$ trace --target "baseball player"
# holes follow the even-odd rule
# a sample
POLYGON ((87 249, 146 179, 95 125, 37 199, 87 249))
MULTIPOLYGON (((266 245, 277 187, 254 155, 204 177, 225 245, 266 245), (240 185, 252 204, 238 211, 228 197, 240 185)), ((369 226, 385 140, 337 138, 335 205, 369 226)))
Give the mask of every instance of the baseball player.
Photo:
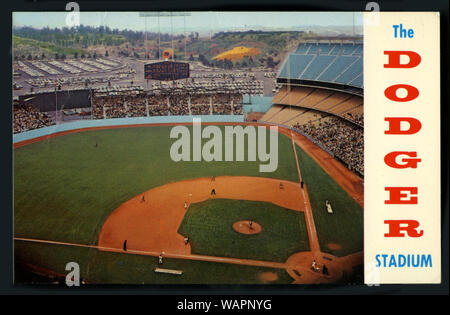
POLYGON ((324 275, 328 275, 329 274, 328 269, 326 266, 327 265, 323 265, 322 271, 324 275))
POLYGON ((315 273, 316 272, 320 270, 320 269, 317 265, 315 258, 312 263, 311 267, 315 273))

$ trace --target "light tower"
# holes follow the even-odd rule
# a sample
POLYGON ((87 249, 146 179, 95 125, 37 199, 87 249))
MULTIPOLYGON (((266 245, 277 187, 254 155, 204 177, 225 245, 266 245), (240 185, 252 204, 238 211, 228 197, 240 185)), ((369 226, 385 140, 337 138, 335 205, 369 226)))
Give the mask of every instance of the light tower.
MULTIPOLYGON (((158 54, 159 58, 161 57, 160 38, 160 17, 169 17, 171 24, 171 31, 172 51, 174 52, 173 36, 172 17, 184 17, 184 50, 185 60, 187 55, 186 50, 186 25, 185 21, 186 17, 191 15, 190 12, 139 12, 139 16, 145 18, 145 41, 147 41, 147 17, 157 17, 158 23, 158 54)), ((145 45, 146 55, 148 54, 147 45, 145 45)), ((173 53, 172 55, 172 61, 173 59, 173 53)))

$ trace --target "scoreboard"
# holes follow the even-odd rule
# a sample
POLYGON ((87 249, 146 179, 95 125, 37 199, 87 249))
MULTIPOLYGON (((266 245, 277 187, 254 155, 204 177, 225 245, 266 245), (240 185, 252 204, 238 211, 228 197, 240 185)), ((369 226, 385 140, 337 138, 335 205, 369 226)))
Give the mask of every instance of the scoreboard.
POLYGON ((189 78, 189 63, 165 61, 161 62, 147 64, 144 67, 144 71, 145 79, 166 81, 175 80, 186 78, 189 78))

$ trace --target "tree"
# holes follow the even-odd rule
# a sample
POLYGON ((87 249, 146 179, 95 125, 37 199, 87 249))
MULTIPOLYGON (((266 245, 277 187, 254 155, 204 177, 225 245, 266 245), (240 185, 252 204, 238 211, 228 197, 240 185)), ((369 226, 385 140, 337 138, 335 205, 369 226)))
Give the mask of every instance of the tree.
POLYGON ((276 65, 272 57, 270 55, 267 59, 267 68, 269 68, 273 69, 276 65))
POLYGON ((199 60, 202 64, 206 66, 210 66, 210 64, 208 60, 207 60, 203 54, 199 54, 199 60))
POLYGON ((231 69, 233 68, 233 64, 231 60, 227 59, 225 59, 224 62, 224 68, 227 69, 231 69))
POLYGON ((77 59, 78 57, 78 52, 75 52, 74 54, 74 58, 77 59))

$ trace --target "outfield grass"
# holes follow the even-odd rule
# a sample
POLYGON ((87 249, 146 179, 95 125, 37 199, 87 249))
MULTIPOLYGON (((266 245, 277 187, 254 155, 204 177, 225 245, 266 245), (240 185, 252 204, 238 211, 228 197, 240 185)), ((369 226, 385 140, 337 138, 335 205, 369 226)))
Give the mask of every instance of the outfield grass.
POLYGON ((173 162, 170 158, 170 147, 174 140, 169 139, 170 127, 143 127, 131 128, 89 131, 57 137, 52 139, 30 144, 14 150, 14 218, 15 236, 89 244, 96 244, 98 235, 102 225, 106 219, 119 205, 142 192, 166 183, 195 178, 225 175, 242 175, 270 177, 297 181, 294 156, 289 138, 279 135, 279 167, 274 173, 259 173, 259 162, 173 162))
POLYGON ((212 199, 204 202, 192 204, 187 211, 181 224, 178 233, 189 237, 192 253, 204 255, 283 262, 290 256, 296 252, 309 250, 309 243, 304 216, 303 212, 294 211, 277 206, 271 203, 263 202, 225 199, 212 199), (259 234, 245 235, 234 231, 232 227, 233 223, 244 220, 253 220, 262 226, 262 230, 259 234))
POLYGON ((343 256, 363 250, 363 208, 356 203, 314 160, 299 147, 296 146, 297 155, 303 179, 307 187, 312 209, 314 221, 316 228, 321 249, 322 252, 326 252, 338 256, 343 256), (326 246, 330 243, 337 243, 343 247, 339 250, 331 250, 326 246), (325 205, 326 200, 329 200, 333 209, 333 214, 329 214, 326 210, 325 205))
MULTIPOLYGON (((99 232, 105 220, 119 205, 142 192, 167 183, 188 179, 213 176, 230 175, 262 176, 296 181, 295 162, 290 139, 280 134, 279 139, 278 169, 272 173, 259 173, 259 162, 174 162, 169 158, 170 146, 175 140, 169 139, 170 127, 141 127, 90 131, 66 135, 16 148, 14 152, 14 236, 19 237, 33 238, 87 244, 97 244, 99 232)), ((31 251, 36 245, 25 243, 15 247, 15 257, 31 264, 42 265, 52 270, 63 272, 60 267, 69 261, 77 261, 86 270, 96 270, 87 274, 89 281, 98 281, 126 283, 140 283, 141 275, 140 266, 146 270, 151 270, 152 263, 146 267, 149 261, 147 257, 130 256, 126 258, 133 267, 124 274, 120 273, 115 276, 108 275, 108 270, 115 272, 117 257, 113 254, 101 253, 89 254, 88 250, 72 249, 52 245, 44 246, 39 244, 41 251, 31 251)), ((186 282, 195 283, 245 283, 254 281, 245 276, 241 281, 238 275, 232 276, 235 270, 245 270, 249 268, 236 266, 229 267, 182 261, 173 265, 182 264, 182 269, 192 269, 186 282), (202 274, 213 273, 205 278, 202 274)), ((168 283, 172 279, 161 278, 149 278, 150 283, 168 283)), ((172 280, 177 283, 183 283, 178 280, 172 280)))

